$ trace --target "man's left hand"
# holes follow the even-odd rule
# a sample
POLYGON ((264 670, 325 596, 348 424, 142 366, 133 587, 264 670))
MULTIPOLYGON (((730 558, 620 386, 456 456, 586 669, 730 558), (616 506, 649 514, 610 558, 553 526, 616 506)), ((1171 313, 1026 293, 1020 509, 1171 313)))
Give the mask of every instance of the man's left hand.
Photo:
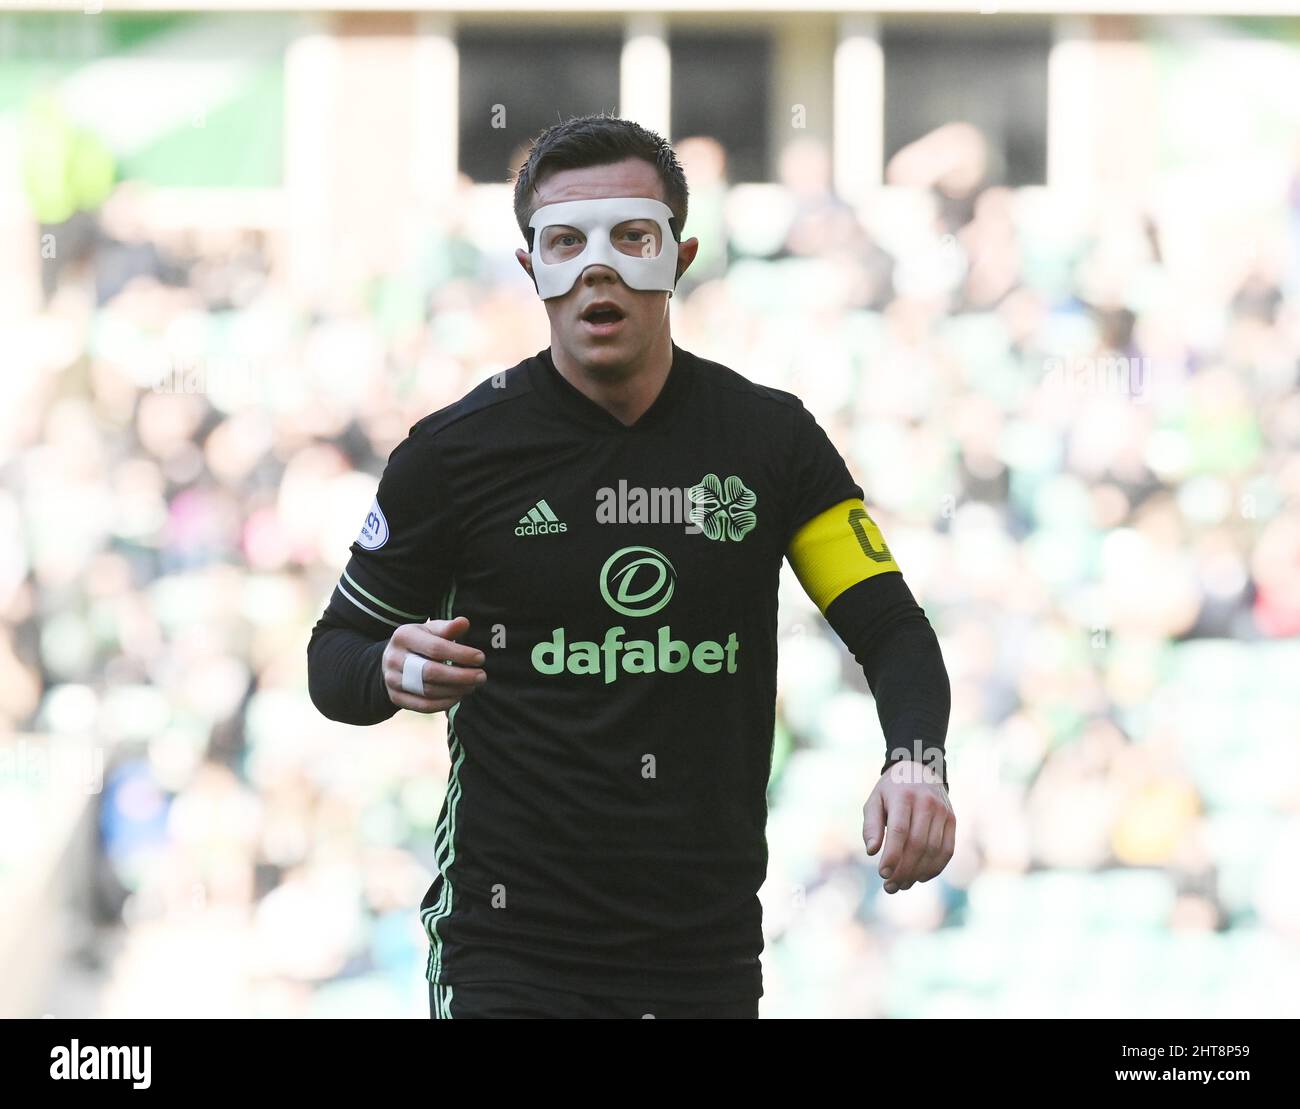
POLYGON ((864 807, 863 837, 868 855, 874 855, 884 842, 885 849, 880 861, 879 872, 885 883, 885 892, 890 894, 910 888, 914 883, 927 881, 942 872, 954 854, 956 826, 955 814, 939 773, 933 768, 912 760, 903 760, 894 764, 881 777, 864 807))

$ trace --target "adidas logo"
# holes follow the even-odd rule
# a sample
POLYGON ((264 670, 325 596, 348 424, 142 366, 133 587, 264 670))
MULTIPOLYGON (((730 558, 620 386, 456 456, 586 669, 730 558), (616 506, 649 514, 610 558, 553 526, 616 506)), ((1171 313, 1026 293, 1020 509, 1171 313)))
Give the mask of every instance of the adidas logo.
POLYGON ((517 536, 536 536, 567 532, 567 525, 559 520, 544 498, 540 499, 520 520, 514 532, 517 536))

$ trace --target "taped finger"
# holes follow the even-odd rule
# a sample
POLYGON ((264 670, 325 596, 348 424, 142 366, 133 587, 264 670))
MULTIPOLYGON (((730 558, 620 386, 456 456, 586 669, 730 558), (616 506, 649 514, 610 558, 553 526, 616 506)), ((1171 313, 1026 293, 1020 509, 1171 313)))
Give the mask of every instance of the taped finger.
POLYGON ((424 696, 423 666, 427 659, 423 656, 413 653, 408 653, 404 659, 402 673, 401 686, 404 691, 416 696, 424 696))

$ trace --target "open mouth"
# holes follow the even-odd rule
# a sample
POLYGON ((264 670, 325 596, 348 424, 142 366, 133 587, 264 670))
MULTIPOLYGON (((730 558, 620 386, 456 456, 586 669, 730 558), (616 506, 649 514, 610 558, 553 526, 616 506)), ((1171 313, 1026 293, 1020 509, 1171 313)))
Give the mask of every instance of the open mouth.
POLYGON ((588 307, 583 313, 581 319, 586 323, 597 329, 611 328, 625 319, 625 313, 615 305, 607 303, 599 303, 588 307))

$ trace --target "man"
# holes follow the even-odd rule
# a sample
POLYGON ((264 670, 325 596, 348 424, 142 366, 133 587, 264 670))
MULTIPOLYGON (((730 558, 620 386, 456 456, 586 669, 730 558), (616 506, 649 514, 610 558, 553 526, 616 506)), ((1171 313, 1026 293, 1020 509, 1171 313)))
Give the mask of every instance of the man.
POLYGON ((420 907, 430 946, 427 971, 432 1016, 757 1016, 763 944, 758 890, 766 873, 765 819, 775 713, 777 583, 783 556, 865 670, 891 752, 864 810, 864 837, 890 893, 936 876, 952 856, 955 826, 942 759, 951 691, 937 642, 837 451, 797 398, 682 350, 670 338, 667 302, 699 243, 680 239, 687 215, 687 185, 670 146, 635 123, 598 115, 556 125, 537 138, 515 181, 515 214, 529 248, 517 252, 550 317, 551 345, 417 423, 390 456, 369 515, 308 649, 311 699, 328 718, 373 725, 403 710, 447 713, 451 774, 435 841, 439 872, 420 907))

